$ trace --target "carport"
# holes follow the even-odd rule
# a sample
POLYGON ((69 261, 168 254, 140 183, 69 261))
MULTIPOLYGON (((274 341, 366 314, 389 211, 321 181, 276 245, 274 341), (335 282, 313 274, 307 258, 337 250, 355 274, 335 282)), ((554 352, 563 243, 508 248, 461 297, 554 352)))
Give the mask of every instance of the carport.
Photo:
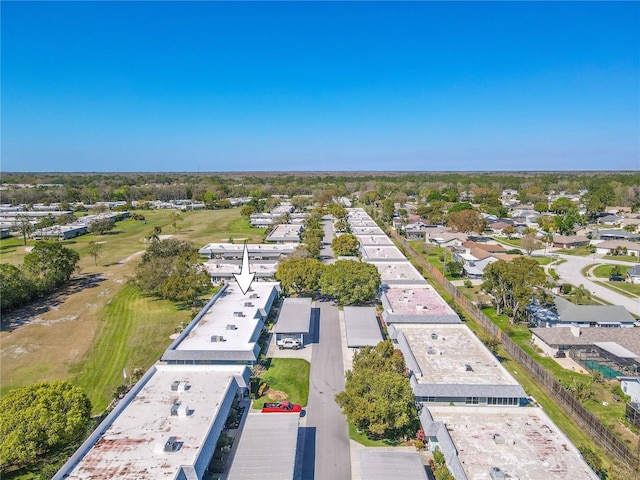
POLYGON ((379 342, 383 341, 383 338, 378 320, 375 311, 374 307, 353 307, 345 306, 343 310, 344 315, 347 343, 348 348, 360 348, 366 346, 370 346, 375 347, 379 342))
POLYGON ((286 298, 283 302, 274 330, 276 337, 276 341, 286 338, 294 338, 299 339, 304 345, 305 341, 305 335, 308 336, 310 332, 311 308, 312 298, 286 298))
POLYGON ((292 480, 294 476, 298 435, 299 413, 250 413, 247 418, 226 480, 253 480, 257 479, 274 480, 292 480))

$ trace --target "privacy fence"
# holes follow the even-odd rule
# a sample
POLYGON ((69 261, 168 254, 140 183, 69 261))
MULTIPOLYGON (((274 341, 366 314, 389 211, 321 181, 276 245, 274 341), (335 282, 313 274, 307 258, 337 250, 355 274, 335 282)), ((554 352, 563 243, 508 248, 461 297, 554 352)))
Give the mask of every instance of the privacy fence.
POLYGON ((410 255, 414 258, 416 263, 422 268, 455 300, 456 304, 463 309, 465 314, 471 317, 484 328, 485 332, 499 339, 504 350, 518 363, 525 368, 540 383, 548 390, 557 403, 561 405, 571 418, 579 424, 587 435, 636 472, 640 472, 640 457, 635 453, 621 440, 617 437, 593 414, 589 411, 547 371, 519 346, 514 342, 473 303, 461 293, 452 283, 447 280, 441 272, 425 259, 403 238, 396 233, 392 231, 390 233, 410 255))

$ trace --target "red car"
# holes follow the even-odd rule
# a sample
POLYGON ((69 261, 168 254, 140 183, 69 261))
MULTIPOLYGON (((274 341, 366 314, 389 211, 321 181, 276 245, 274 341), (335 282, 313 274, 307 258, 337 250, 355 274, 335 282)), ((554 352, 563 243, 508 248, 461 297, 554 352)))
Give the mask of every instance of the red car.
POLYGON ((303 411, 301 405, 291 403, 287 401, 282 402, 274 402, 270 403, 268 402, 263 405, 262 413, 279 412, 299 412, 303 411))

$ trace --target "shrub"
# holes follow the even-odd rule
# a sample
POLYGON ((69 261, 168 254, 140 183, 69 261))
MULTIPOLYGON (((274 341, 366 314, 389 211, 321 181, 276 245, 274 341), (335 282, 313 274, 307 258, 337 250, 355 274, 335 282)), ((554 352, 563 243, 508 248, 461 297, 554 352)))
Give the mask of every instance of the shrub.
POLYGON ((572 289, 572 285, 570 284, 563 284, 561 287, 561 293, 566 295, 570 293, 572 289))

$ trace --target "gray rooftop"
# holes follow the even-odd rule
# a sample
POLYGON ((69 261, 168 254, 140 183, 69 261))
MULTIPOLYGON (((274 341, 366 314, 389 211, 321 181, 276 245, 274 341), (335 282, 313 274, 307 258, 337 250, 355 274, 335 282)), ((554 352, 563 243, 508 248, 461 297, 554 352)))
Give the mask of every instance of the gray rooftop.
POLYGON ((629 351, 640 356, 640 328, 600 328, 594 327, 580 328, 578 337, 572 333, 572 328, 566 327, 553 327, 551 328, 535 328, 531 329, 532 334, 538 337, 546 344, 553 347, 562 346, 579 346, 594 345, 601 342, 614 342, 629 351))
POLYGON ((344 306, 344 314, 347 343, 348 348, 356 348, 366 346, 375 346, 384 339, 383 338, 374 308, 372 307, 358 307, 344 306))
POLYGON ((297 446, 299 413, 251 413, 247 417, 227 479, 232 480, 293 480, 297 446))
POLYGON ((275 333, 309 333, 310 329, 311 306, 312 298, 302 297, 298 298, 285 298, 275 326, 275 333))
POLYGON ((579 323, 588 322, 610 322, 633 323, 635 318, 622 306, 616 305, 576 305, 560 297, 555 296, 554 300, 557 311, 562 321, 579 323))
POLYGON ((386 451, 379 448, 367 448, 360 450, 360 460, 361 476, 362 480, 426 480, 428 479, 424 465, 418 452, 394 451, 386 451))

